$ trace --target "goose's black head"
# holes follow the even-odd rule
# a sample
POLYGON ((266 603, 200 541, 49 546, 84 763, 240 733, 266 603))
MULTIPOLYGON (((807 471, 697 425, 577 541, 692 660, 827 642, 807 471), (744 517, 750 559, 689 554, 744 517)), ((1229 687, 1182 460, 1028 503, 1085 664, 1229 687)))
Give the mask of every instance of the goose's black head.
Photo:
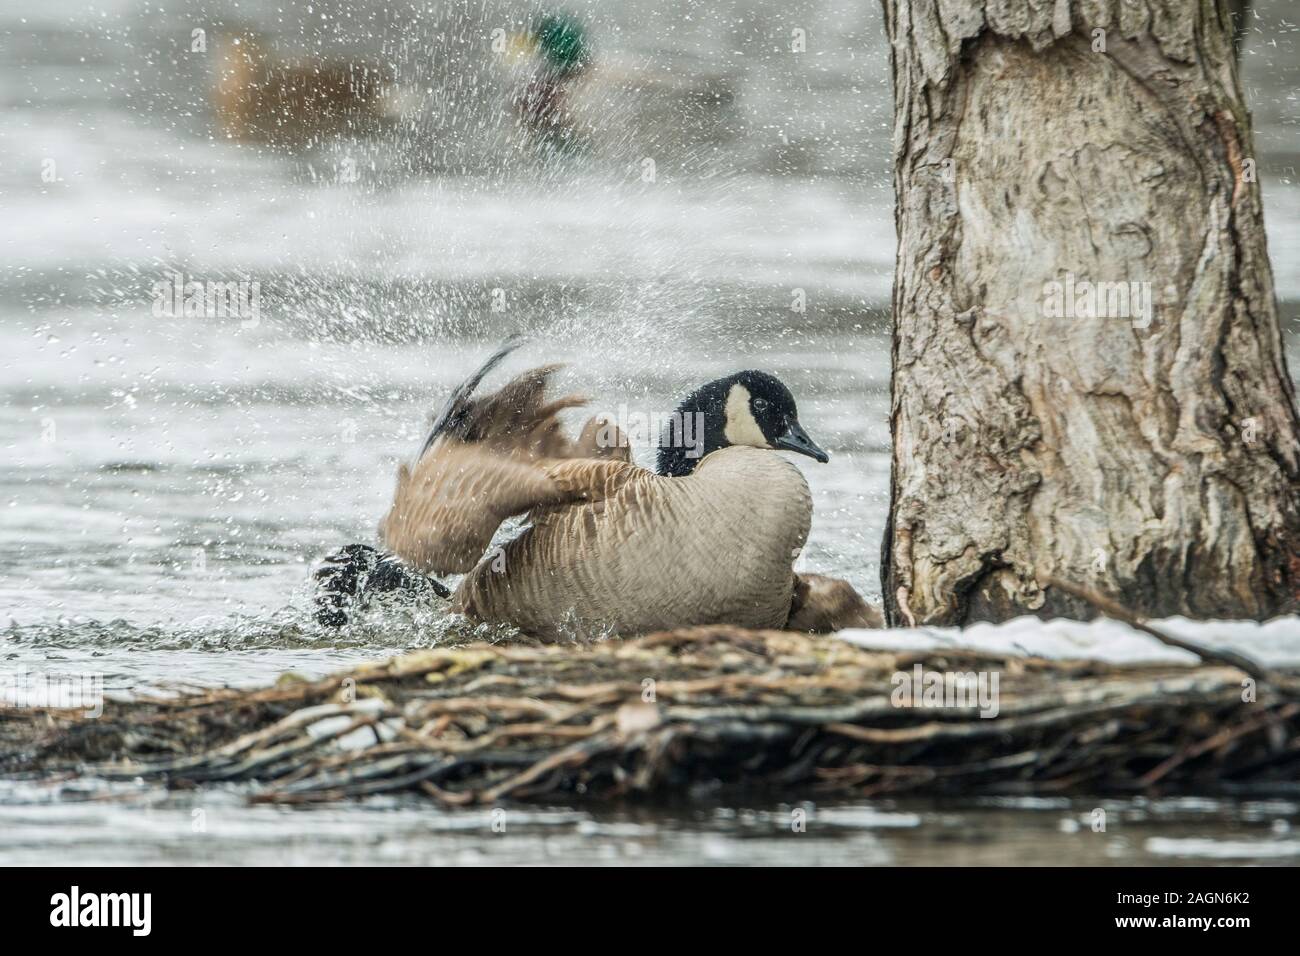
POLYGON ((661 438, 658 459, 658 472, 663 475, 680 476, 690 474, 701 459, 711 452, 728 446, 741 445, 792 451, 826 463, 830 457, 811 440, 799 422, 794 397, 782 381, 767 373, 750 369, 703 385, 684 400, 661 438))

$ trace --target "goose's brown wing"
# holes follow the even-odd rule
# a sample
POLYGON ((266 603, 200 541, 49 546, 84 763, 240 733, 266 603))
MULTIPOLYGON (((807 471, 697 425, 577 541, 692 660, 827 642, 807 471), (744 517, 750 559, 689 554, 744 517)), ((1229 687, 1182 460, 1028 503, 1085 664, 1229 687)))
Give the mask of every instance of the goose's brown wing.
MULTIPOLYGON (((589 422, 577 444, 567 439, 558 416, 562 410, 583 405, 587 399, 571 395, 548 401, 545 396, 547 382, 558 366, 548 366, 528 371, 496 392, 477 399, 468 396, 483 370, 457 391, 438 417, 419 460, 413 466, 401 465, 393 504, 380 525, 380 538, 385 547, 424 573, 444 574, 468 572, 485 552, 500 524, 510 517, 604 496, 620 470, 643 471, 627 461, 628 448, 599 446, 595 440, 596 426, 589 422), (606 455, 602 460, 577 456, 606 455)), ((487 366, 500 360, 500 351, 487 366)))

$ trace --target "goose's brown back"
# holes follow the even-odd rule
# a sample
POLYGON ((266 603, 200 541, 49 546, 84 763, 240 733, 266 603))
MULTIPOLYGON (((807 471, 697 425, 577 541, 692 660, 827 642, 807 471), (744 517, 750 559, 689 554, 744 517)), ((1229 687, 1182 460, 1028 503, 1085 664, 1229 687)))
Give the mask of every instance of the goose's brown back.
POLYGON ((530 633, 551 637, 564 634, 643 633, 660 629, 721 622, 756 628, 783 627, 790 611, 794 582, 792 565, 809 532, 813 504, 806 480, 795 466, 775 452, 749 447, 729 447, 708 455, 689 477, 664 478, 630 464, 576 460, 560 465, 555 479, 596 488, 591 498, 534 511, 532 526, 498 552, 491 552, 463 579, 453 598, 458 609, 478 619, 511 623, 530 633))

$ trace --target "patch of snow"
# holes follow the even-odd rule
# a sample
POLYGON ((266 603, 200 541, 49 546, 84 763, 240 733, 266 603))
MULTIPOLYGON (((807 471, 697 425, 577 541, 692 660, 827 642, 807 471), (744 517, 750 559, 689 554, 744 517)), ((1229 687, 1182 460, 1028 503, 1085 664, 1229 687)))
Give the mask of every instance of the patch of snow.
MULTIPOLYGON (((1160 662, 1193 664, 1198 660, 1191 652, 1169 646, 1121 622, 1103 618, 1087 622, 1059 619, 1044 621, 1029 615, 999 624, 978 623, 964 629, 929 627, 876 630, 857 629, 838 632, 838 637, 862 648, 877 650, 919 651, 964 648, 1018 656, 1033 656, 1056 659, 1093 659, 1116 663, 1160 662)), ((1245 620, 1199 621, 1176 617, 1150 622, 1152 626, 1174 636, 1211 648, 1230 650, 1243 654, 1267 666, 1300 666, 1300 616, 1287 616, 1263 622, 1245 620)))

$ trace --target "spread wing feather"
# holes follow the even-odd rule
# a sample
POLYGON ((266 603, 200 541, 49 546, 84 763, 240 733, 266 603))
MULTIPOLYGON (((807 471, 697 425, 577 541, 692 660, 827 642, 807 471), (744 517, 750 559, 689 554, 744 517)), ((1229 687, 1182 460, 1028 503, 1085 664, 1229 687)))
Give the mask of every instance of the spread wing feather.
POLYGON ((574 394, 547 401, 546 390, 550 377, 560 366, 551 365, 527 371, 494 393, 474 399, 473 389, 518 343, 507 342, 472 376, 459 386, 439 414, 415 464, 400 466, 393 504, 380 525, 380 538, 385 547, 424 573, 463 573, 472 569, 487 549, 501 523, 510 517, 531 512, 535 520, 551 509, 578 501, 603 499, 636 474, 650 474, 631 464, 628 447, 617 444, 605 448, 596 440, 598 421, 591 420, 576 443, 564 434, 559 413, 586 404, 586 399, 574 394))

